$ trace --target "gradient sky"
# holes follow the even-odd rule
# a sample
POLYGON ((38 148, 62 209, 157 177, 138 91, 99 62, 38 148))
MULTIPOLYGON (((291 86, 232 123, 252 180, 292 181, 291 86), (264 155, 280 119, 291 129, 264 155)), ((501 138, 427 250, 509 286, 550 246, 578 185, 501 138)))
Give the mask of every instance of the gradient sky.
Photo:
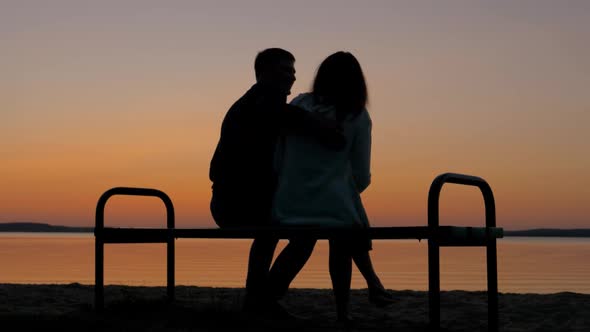
MULTIPOLYGON (((0 222, 33 221, 67 225, 93 226, 96 201, 103 192, 114 186, 153 187, 168 192, 176 207, 178 227, 214 226, 208 210, 210 195, 208 168, 225 111, 254 83, 253 62, 257 52, 268 47, 283 47, 296 55, 297 80, 291 97, 308 90, 318 65, 327 55, 343 49, 354 53, 360 61, 368 81, 373 129, 372 183, 363 198, 373 225, 425 225, 428 187, 435 176, 448 171, 481 176, 489 182, 496 197, 498 225, 508 229, 540 227, 590 227, 590 1, 135 1, 0 1, 0 222)), ((441 224, 483 225, 483 202, 477 190, 449 184, 442 192, 441 224)), ((107 225, 156 226, 165 224, 163 206, 154 199, 114 198, 107 207, 107 225)))

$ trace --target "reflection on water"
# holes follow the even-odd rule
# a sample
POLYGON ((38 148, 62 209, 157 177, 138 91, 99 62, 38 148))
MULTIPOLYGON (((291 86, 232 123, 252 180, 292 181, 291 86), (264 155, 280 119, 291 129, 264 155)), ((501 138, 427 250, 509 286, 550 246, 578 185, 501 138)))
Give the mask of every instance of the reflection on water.
MULTIPOLYGON (((590 293, 590 266, 585 262, 590 255, 590 238, 506 238, 498 241, 498 260, 499 288, 501 292, 536 293, 551 293, 563 291, 590 293)), ((93 234, 0 233, 0 283, 71 283, 94 284, 94 239, 93 234)), ((198 239, 178 239, 176 243, 176 284, 189 285, 227 287, 243 287, 250 240, 198 239)), ((105 284, 146 285, 166 285, 166 252, 164 244, 107 244, 105 248, 105 284)), ((371 253, 375 267, 386 287, 399 290, 404 289, 427 290, 427 241, 399 240, 374 240, 374 249, 371 253)), ((441 289, 486 290, 485 248, 441 248, 441 289)), ((294 282, 293 287, 304 288, 332 288, 328 271, 328 246, 326 241, 319 241, 311 259, 294 282)), ((367 287, 357 269, 353 273, 353 288, 367 287)), ((281 241, 279 249, 287 243, 281 241)))

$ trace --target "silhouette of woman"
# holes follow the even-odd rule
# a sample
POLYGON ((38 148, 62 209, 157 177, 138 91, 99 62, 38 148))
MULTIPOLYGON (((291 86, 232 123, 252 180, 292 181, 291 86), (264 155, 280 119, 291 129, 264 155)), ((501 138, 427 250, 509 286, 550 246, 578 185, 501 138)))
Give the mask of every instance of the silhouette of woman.
MULTIPOLYGON (((278 185, 273 206, 273 217, 282 225, 314 225, 330 227, 348 227, 365 229, 370 225, 359 194, 370 185, 371 129, 372 123, 366 108, 367 100, 367 89, 365 79, 360 64, 352 54, 347 52, 337 52, 326 58, 319 67, 314 82, 312 92, 302 94, 293 99, 292 104, 310 112, 317 112, 330 119, 335 119, 340 126, 347 140, 346 147, 341 150, 331 150, 302 135, 286 135, 279 145, 277 156, 278 185)), ((338 321, 347 322, 351 319, 348 312, 352 263, 354 261, 367 283, 370 302, 380 306, 390 304, 392 300, 391 294, 387 292, 373 268, 369 253, 372 248, 371 239, 365 236, 348 236, 330 239, 330 249, 329 266, 337 307, 338 321)))

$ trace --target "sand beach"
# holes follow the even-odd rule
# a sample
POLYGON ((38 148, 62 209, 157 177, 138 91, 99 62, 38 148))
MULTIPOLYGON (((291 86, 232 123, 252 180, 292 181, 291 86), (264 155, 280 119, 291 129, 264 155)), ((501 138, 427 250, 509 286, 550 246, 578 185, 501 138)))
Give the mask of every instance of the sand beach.
MULTIPOLYGON (((165 301, 165 287, 117 286, 107 286, 105 290, 106 309, 103 314, 96 314, 93 309, 93 286, 74 283, 61 285, 0 284, 0 319, 3 331, 47 331, 51 330, 70 331, 224 331, 228 330, 337 331, 342 329, 334 324, 335 314, 331 289, 292 289, 282 302, 291 312, 306 319, 296 324, 279 321, 254 319, 245 316, 239 311, 244 289, 236 288, 215 288, 188 286, 176 286, 177 301, 170 303, 165 301)), ((552 294, 500 294, 500 330, 508 332, 527 331, 566 331, 585 332, 590 331, 590 295, 564 292, 552 294)), ((353 290, 351 303, 357 331, 425 331, 427 323, 427 293, 422 291, 392 291, 398 300, 388 308, 377 308, 368 302, 365 290, 353 290)), ((441 294, 442 306, 442 326, 444 331, 486 331, 486 312, 487 304, 485 292, 445 291, 441 294)))

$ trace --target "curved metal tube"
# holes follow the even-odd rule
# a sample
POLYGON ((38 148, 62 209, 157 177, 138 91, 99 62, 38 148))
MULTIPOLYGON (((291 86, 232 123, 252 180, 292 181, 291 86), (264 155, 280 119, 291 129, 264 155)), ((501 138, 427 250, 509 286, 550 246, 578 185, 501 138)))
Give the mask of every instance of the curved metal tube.
POLYGON ((492 190, 488 183, 483 179, 479 177, 453 173, 446 173, 438 176, 434 179, 430 187, 428 198, 428 225, 432 227, 439 225, 439 203, 440 193, 444 184, 449 183, 459 184, 478 187, 481 191, 484 199, 486 218, 486 227, 496 227, 495 202, 492 190))
MULTIPOLYGON (((488 183, 484 179, 474 176, 452 173, 445 173, 436 177, 431 184, 428 197, 428 223, 430 234, 428 242, 429 270, 429 309, 430 323, 438 328, 440 325, 440 248, 437 237, 437 232, 439 225, 439 199, 442 188, 445 183, 451 183, 478 187, 483 195, 485 207, 486 227, 495 227, 496 223, 495 202, 492 190, 488 183)), ((486 247, 488 290, 488 331, 498 331, 498 300, 497 267, 496 239, 489 237, 486 247)))
POLYGON ((160 190, 144 188, 116 187, 106 191, 106 192, 102 194, 97 203, 96 211, 95 234, 104 228, 104 210, 107 202, 111 197, 116 195, 137 196, 159 197, 166 206, 167 214, 167 228, 174 228, 174 209, 173 204, 169 196, 160 190))
MULTIPOLYGON (((107 201, 113 196, 117 195, 159 197, 164 203, 167 211, 167 228, 172 231, 175 226, 175 220, 173 203, 167 194, 159 190, 143 188, 115 187, 102 194, 97 203, 95 226, 94 232, 95 236, 95 307, 97 311, 102 311, 104 306, 104 241, 102 235, 104 228, 104 211, 107 201)), ((172 232, 170 232, 167 241, 167 293, 169 301, 174 299, 174 286, 175 282, 174 269, 175 254, 174 237, 172 232)))

